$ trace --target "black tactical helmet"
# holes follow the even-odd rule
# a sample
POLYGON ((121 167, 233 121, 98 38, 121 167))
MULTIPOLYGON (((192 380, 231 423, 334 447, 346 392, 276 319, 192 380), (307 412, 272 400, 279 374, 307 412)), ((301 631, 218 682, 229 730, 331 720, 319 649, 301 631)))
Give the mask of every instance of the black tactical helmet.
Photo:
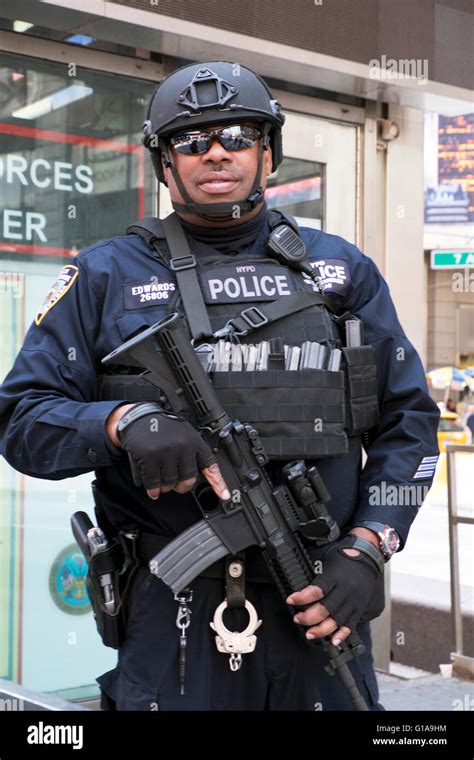
POLYGON ((158 179, 166 185, 161 159, 162 155, 171 170, 186 204, 173 204, 178 210, 191 211, 211 220, 232 218, 233 209, 239 205, 243 214, 263 201, 263 192, 260 186, 260 176, 264 150, 272 146, 272 171, 276 170, 282 159, 281 128, 285 120, 278 103, 263 80, 249 68, 235 63, 219 61, 190 64, 176 70, 158 85, 151 99, 144 127, 144 144, 150 151, 158 179), (241 201, 206 204, 197 204, 192 201, 179 176, 168 148, 167 138, 179 131, 214 124, 233 123, 246 120, 260 122, 262 133, 258 170, 249 197, 241 201))

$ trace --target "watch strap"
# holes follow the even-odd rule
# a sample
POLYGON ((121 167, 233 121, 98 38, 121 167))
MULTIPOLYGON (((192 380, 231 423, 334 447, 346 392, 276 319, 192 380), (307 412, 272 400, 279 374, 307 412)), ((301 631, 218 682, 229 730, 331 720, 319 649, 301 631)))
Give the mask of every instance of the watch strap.
POLYGON ((379 536, 380 544, 380 550, 382 553, 386 562, 389 561, 395 552, 393 551, 388 551, 385 543, 384 545, 384 535, 387 530, 391 530, 398 538, 398 548, 400 544, 400 539, 396 530, 385 523, 381 523, 376 521, 357 521, 353 527, 362 527, 373 531, 379 536))
POLYGON ((377 533, 383 531, 387 527, 386 523, 375 521, 368 520, 364 521, 357 521, 352 527, 363 527, 372 530, 377 533))
POLYGON ((350 533, 345 539, 343 548, 352 548, 360 551, 371 559, 378 573, 383 573, 385 562, 379 549, 372 543, 350 533))
POLYGON ((161 413, 163 410, 161 406, 154 402, 143 402, 145 403, 138 404, 127 411, 120 419, 117 425, 116 430, 117 437, 121 442, 121 435, 126 428, 131 424, 142 417, 152 414, 161 413))

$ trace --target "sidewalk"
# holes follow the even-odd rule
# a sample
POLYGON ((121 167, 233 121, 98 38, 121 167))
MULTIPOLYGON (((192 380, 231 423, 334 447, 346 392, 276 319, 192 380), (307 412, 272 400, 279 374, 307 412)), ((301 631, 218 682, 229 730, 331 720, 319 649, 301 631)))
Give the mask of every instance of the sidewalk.
POLYGON ((419 711, 423 710, 432 711, 474 711, 474 682, 455 678, 446 678, 441 675, 426 673, 417 677, 407 679, 383 673, 376 673, 380 691, 380 702, 387 711, 419 711))

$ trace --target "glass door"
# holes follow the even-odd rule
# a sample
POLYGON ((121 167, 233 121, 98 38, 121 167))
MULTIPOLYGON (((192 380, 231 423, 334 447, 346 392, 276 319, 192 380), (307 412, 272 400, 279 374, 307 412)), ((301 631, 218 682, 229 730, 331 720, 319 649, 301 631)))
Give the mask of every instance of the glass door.
POLYGON ((302 226, 311 226, 343 237, 351 242, 355 242, 356 228, 356 183, 357 127, 286 111, 286 120, 283 130, 283 144, 284 160, 276 172, 271 176, 266 196, 270 208, 276 207, 293 215, 302 226))

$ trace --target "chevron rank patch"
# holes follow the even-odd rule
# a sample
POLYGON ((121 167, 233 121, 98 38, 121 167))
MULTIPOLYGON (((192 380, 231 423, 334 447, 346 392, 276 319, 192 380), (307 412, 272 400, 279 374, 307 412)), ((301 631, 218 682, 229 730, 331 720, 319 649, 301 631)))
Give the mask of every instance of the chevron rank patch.
POLYGON ((39 325, 47 313, 52 309, 71 287, 78 276, 79 272, 78 266, 67 264, 60 272, 56 280, 51 287, 35 319, 36 325, 39 325))
POLYGON ((434 476, 439 455, 432 455, 423 457, 417 468, 417 469, 411 480, 415 480, 432 478, 434 476))

